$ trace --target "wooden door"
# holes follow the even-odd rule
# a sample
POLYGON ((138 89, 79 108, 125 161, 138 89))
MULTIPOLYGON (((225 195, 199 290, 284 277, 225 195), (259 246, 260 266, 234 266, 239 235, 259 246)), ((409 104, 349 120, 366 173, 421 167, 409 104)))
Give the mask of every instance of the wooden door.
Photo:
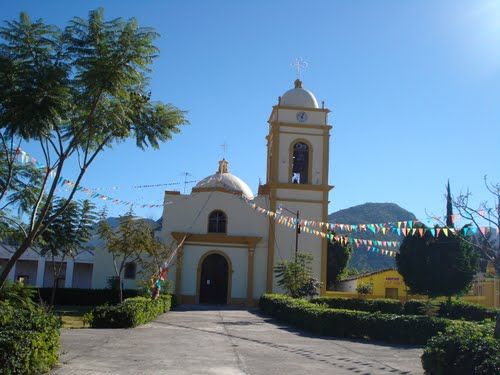
POLYGON ((200 282, 200 293, 199 302, 201 303, 216 304, 226 304, 228 296, 228 264, 224 256, 217 254, 211 254, 204 259, 202 263, 200 282))

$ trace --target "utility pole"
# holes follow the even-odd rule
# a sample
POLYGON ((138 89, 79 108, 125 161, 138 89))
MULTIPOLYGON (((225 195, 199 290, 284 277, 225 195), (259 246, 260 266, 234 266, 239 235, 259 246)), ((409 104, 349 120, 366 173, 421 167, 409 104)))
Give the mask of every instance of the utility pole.
POLYGON ((300 228, 299 219, 300 213, 298 209, 296 212, 294 212, 292 211, 282 206, 281 205, 280 209, 284 210, 290 213, 291 214, 295 214, 296 216, 296 222, 295 241, 295 263, 297 262, 298 252, 298 236, 300 232, 300 228))
POLYGON ((295 247, 295 263, 297 263, 298 249, 298 236, 300 232, 299 215, 299 210, 297 210, 296 215, 296 230, 295 247))

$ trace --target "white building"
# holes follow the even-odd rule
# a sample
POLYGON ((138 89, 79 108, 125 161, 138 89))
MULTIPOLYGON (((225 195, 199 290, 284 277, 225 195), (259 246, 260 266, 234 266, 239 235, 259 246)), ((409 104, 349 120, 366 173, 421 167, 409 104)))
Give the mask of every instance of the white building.
MULTIPOLYGON (((50 257, 42 257, 35 251, 29 248, 15 264, 9 273, 8 280, 15 281, 19 281, 27 285, 42 287, 52 287, 54 284, 54 264, 58 273, 57 287, 69 288, 91 288, 92 274, 94 260, 94 256, 92 252, 86 251, 79 254, 74 258, 55 258, 53 263, 50 257)), ((7 263, 16 249, 14 247, 6 245, 0 245, 0 270, 7 263)))
MULTIPOLYGON (((299 211, 300 218, 327 221, 328 194, 332 187, 328 183, 329 141, 331 127, 328 123, 328 109, 319 106, 315 97, 310 91, 303 89, 301 80, 296 80, 294 88, 286 92, 273 107, 268 121, 269 129, 267 137, 267 175, 265 184, 259 186, 258 194, 254 197, 248 185, 230 172, 227 161, 222 160, 216 173, 205 178, 193 188, 191 194, 185 195, 172 191, 165 192, 164 207, 161 236, 166 243, 173 241, 180 243, 185 239, 169 274, 175 285, 175 293, 181 303, 223 303, 253 305, 263 293, 279 290, 272 270, 280 260, 293 260, 296 246, 294 230, 276 223, 274 219, 252 209, 242 197, 250 199, 259 206, 272 211, 287 210, 292 217, 299 211)), ((314 256, 313 273, 324 284, 320 292, 324 293, 326 282, 327 243, 325 239, 308 233, 300 233, 298 237, 298 249, 314 256)))

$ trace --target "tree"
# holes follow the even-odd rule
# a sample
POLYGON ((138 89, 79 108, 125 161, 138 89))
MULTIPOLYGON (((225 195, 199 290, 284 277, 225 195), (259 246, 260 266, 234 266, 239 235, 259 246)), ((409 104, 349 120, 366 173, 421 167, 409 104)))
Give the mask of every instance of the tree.
MULTIPOLYGON (((173 241, 170 245, 165 245, 152 234, 150 243, 145 249, 146 256, 141 257, 138 261, 139 262, 141 270, 142 281, 145 291, 146 289, 149 295, 153 295, 154 284, 160 277, 165 266, 174 256, 179 247, 175 245, 173 241)), ((168 279, 161 282, 161 289, 168 293, 170 292, 171 284, 168 279)))
POLYGON ((102 212, 97 231, 100 238, 104 240, 106 250, 109 251, 112 256, 116 279, 118 285, 119 301, 123 303, 122 280, 126 264, 138 262, 142 256, 146 255, 151 248, 151 244, 154 238, 154 235, 150 226, 143 220, 135 217, 131 209, 126 214, 120 217, 118 229, 114 230, 112 229, 106 217, 106 211, 102 212))
POLYGON ((352 252, 352 247, 348 244, 344 245, 337 241, 328 242, 327 257, 327 285, 329 289, 333 289, 333 285, 338 281, 340 277, 343 273, 346 267, 352 252))
POLYGON ((478 206, 474 207, 471 202, 472 193, 468 190, 464 193, 457 195, 453 201, 453 205, 457 210, 459 215, 470 223, 470 231, 474 233, 477 237, 471 242, 475 249, 485 261, 490 262, 494 264, 497 275, 500 275, 500 183, 493 184, 488 182, 485 175, 484 180, 486 189, 491 195, 491 202, 485 201, 481 202, 478 206))
POLYGON ((449 180, 448 179, 446 190, 447 190, 446 197, 446 226, 449 228, 453 228, 454 226, 453 213, 452 196, 451 196, 449 180))
POLYGON ((283 261, 277 264, 274 269, 278 285, 284 288, 291 297, 300 298, 317 295, 320 284, 317 280, 312 277, 312 270, 311 265, 313 258, 311 254, 305 253, 298 253, 295 261, 283 261))
POLYGON ((19 229, 22 239, 0 275, 0 287, 2 287, 11 268, 26 250, 35 244, 38 238, 67 208, 79 186, 80 182, 92 163, 103 150, 129 138, 135 138, 137 147, 144 149, 150 147, 157 148, 179 131, 179 126, 187 122, 184 112, 171 105, 152 101, 148 86, 150 67, 158 52, 152 41, 159 36, 151 29, 140 27, 135 19, 125 20, 121 18, 105 21, 102 8, 90 12, 87 20, 75 17, 63 31, 40 20, 32 22, 26 13, 21 13, 19 21, 8 21, 0 30, 0 124, 2 155, 7 164, 0 163, 4 182, 0 193, 1 221, 19 229), (32 197, 22 215, 14 216, 7 211, 14 207, 21 207, 23 201, 15 196, 15 180, 19 175, 15 171, 13 158, 24 141, 39 145, 43 155, 37 168, 41 177, 35 181, 32 197), (64 205, 54 212, 50 212, 60 178, 67 165, 78 165, 73 186, 64 205))
MULTIPOLYGON (((480 239, 475 238, 471 243, 475 250, 479 253, 482 260, 493 263, 497 275, 500 275, 500 183, 488 183, 487 176, 483 176, 486 189, 490 193, 492 202, 485 201, 481 202, 478 206, 474 207, 471 202, 472 193, 468 190, 464 193, 460 193, 452 202, 461 217, 469 221, 474 232, 480 239), (485 229, 484 223, 487 223, 487 231, 485 229)), ((500 339, 500 315, 498 313, 494 335, 498 339, 500 339)))
POLYGON ((438 237, 433 236, 430 230, 425 230, 422 237, 417 230, 413 235, 409 235, 403 240, 396 258, 398 271, 403 277, 406 284, 410 289, 411 293, 427 295, 432 298, 439 296, 452 296, 467 290, 478 268, 478 259, 477 254, 469 243, 463 237, 463 233, 454 233, 440 230, 438 237))
POLYGON ((57 286, 57 280, 62 275, 63 263, 66 258, 74 258, 82 252, 90 250, 85 244, 90 240, 95 222, 96 216, 94 210, 94 206, 90 201, 86 200, 78 202, 74 201, 68 203, 66 199, 59 197, 49 211, 52 212, 59 210, 64 204, 68 207, 53 221, 49 224, 47 228, 39 237, 38 242, 41 255, 50 257, 52 265, 53 279, 53 283, 51 297, 51 305, 55 304, 54 303, 57 286))

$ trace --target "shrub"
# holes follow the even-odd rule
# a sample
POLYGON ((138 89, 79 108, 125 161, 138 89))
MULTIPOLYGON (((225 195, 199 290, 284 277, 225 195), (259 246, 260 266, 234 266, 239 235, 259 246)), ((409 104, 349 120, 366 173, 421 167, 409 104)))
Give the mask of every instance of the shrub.
MULTIPOLYGON (((55 305, 82 306, 94 306, 106 304, 115 304, 119 303, 118 299, 118 295, 115 290, 107 289, 90 289, 68 288, 61 288, 57 290, 55 298, 55 305)), ((35 290, 35 299, 50 302, 52 288, 40 288, 35 290)), ((139 291, 130 289, 126 290, 123 290, 123 294, 124 298, 138 297, 139 291)))
POLYGON ((362 283, 356 287, 356 289, 357 293, 364 296, 365 295, 372 294, 373 290, 373 285, 370 283, 362 283))
POLYGON ((155 319, 157 316, 170 310, 171 304, 171 295, 163 295, 154 300, 148 297, 136 297, 126 299, 122 304, 116 305, 106 305, 98 306, 85 316, 85 320, 92 328, 129 328, 144 324, 155 319))
POLYGON ((484 326, 467 322, 461 322, 461 324, 455 324, 439 335, 430 339, 425 348, 421 359, 423 366, 427 373, 435 375, 447 374, 462 375, 494 375, 500 373, 500 342, 491 337, 492 327, 484 326))
POLYGON ((364 338, 398 343, 415 344, 423 344, 431 337, 444 330, 452 323, 446 319, 424 316, 417 316, 374 313, 341 309, 335 309, 282 295, 266 294, 260 298, 260 307, 264 312, 298 327, 311 331, 317 334, 353 338, 364 338))
POLYGON ((403 306, 403 313, 409 315, 425 315, 427 311, 428 305, 426 301, 418 300, 410 300, 406 302, 405 302, 403 306))
POLYGON ((321 283, 312 277, 312 266, 313 256, 308 253, 297 253, 295 261, 282 261, 274 267, 274 272, 277 280, 277 284, 283 288, 290 295, 297 298, 306 297, 313 297, 318 294, 318 290, 321 283))
POLYGON ((318 304, 325 304, 330 308, 354 310, 372 312, 377 312, 399 314, 403 314, 403 304, 397 300, 385 299, 376 299, 370 300, 354 298, 345 298, 341 297, 337 298, 320 297, 312 300, 311 302, 318 304))
POLYGON ((28 287, 23 284, 18 282, 13 282, 7 281, 4 286, 4 287, 0 289, 0 301, 7 301, 14 305, 19 306, 24 306, 33 305, 33 300, 34 292, 32 288, 28 287))
POLYGON ((444 317, 451 319, 461 319, 473 321, 481 321, 487 319, 495 319, 497 314, 500 313, 495 309, 489 309, 485 307, 478 305, 473 304, 460 301, 448 301, 442 302, 439 306, 439 310, 438 312, 439 316, 444 317))
POLYGON ((58 360, 60 332, 59 334, 60 321, 57 317, 32 304, 21 306, 13 304, 8 301, 0 301, 0 361, 2 374, 37 374, 47 372, 58 360))

